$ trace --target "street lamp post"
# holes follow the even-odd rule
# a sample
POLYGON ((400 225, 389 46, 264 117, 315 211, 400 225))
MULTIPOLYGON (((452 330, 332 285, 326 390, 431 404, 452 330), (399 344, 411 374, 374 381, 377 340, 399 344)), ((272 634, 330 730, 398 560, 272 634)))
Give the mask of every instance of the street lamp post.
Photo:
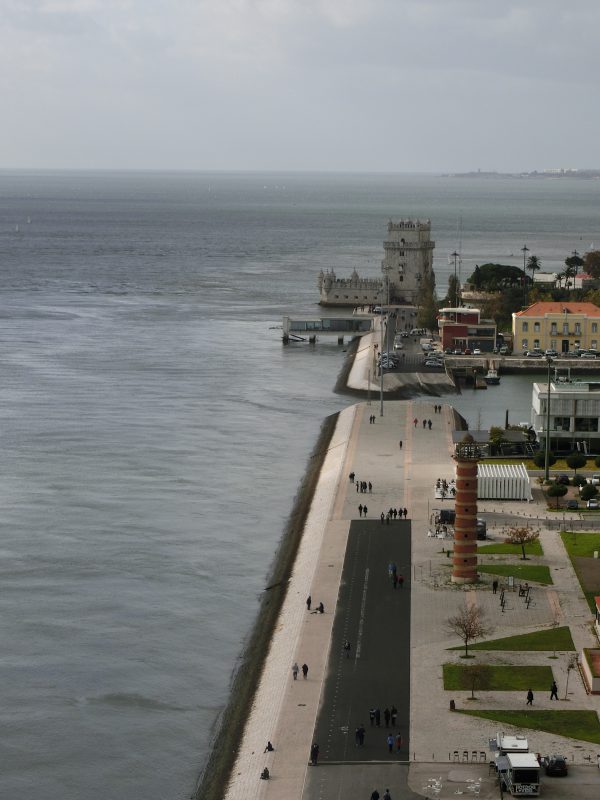
POLYGON ((457 272, 457 260, 461 255, 455 251, 451 254, 454 259, 454 267, 455 289, 455 308, 459 308, 459 292, 457 272))
POLYGON ((525 245, 521 249, 523 253, 523 281, 524 293, 524 297, 526 297, 526 256, 528 251, 529 253, 529 248, 525 245))
POLYGON ((545 470, 544 477, 547 482, 549 479, 549 464, 550 442, 550 405, 551 393, 550 370, 553 360, 550 356, 547 356, 547 397, 546 420, 545 452, 545 460, 544 458, 545 470))

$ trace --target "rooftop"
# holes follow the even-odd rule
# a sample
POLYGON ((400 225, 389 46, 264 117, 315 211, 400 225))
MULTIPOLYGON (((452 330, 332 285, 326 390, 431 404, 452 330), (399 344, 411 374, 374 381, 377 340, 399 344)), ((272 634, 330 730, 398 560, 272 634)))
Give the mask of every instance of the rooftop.
POLYGON ((588 302, 537 302, 523 310, 514 314, 515 317, 521 317, 526 316, 535 317, 539 317, 552 314, 578 314, 590 317, 600 317, 600 309, 595 304, 588 302))

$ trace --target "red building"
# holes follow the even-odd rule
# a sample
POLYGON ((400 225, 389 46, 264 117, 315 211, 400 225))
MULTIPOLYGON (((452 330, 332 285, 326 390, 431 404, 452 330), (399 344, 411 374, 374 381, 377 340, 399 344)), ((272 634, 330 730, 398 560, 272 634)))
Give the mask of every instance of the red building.
POLYGON ((480 310, 473 308, 441 308, 438 315, 438 325, 442 348, 461 351, 479 349, 483 353, 492 353, 497 343, 497 330, 496 323, 492 320, 482 320, 480 316, 480 310))

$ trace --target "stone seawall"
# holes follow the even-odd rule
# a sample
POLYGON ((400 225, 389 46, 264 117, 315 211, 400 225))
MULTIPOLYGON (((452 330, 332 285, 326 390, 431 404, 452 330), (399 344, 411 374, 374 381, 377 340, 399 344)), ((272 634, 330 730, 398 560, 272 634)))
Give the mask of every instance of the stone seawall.
POLYGON ((288 584, 322 467, 337 424, 338 413, 324 419, 317 441, 308 461, 307 467, 294 501, 293 507, 272 565, 253 629, 244 647, 240 662, 232 679, 229 695, 229 702, 217 722, 209 759, 200 777, 193 796, 197 800, 222 800, 237 754, 237 749, 265 663, 271 639, 287 592, 288 584))

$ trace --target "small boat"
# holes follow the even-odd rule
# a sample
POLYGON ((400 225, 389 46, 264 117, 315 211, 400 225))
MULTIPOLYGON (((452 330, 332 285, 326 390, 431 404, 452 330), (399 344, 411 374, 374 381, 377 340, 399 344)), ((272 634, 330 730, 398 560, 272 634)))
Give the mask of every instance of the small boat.
POLYGON ((498 374, 496 369, 490 368, 487 373, 484 377, 484 379, 487 385, 499 385, 500 381, 500 378, 498 374))

